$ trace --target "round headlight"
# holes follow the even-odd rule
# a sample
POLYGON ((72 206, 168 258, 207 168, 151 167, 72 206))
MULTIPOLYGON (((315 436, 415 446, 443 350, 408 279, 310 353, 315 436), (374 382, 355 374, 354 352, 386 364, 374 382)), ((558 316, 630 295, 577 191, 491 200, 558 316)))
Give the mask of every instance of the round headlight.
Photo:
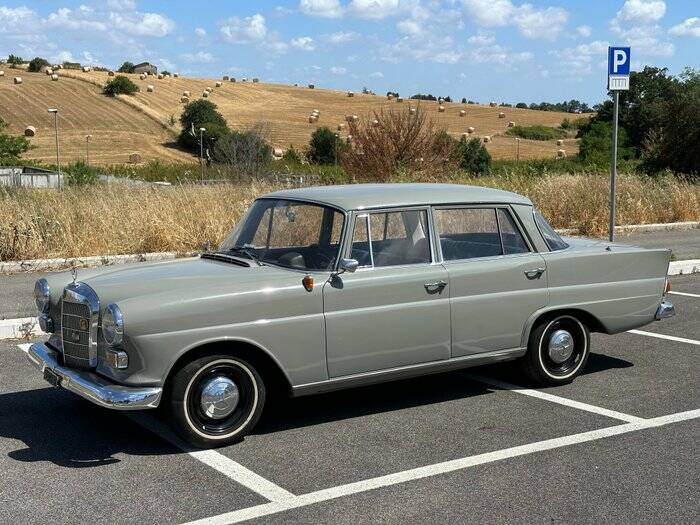
POLYGON ((117 346, 122 342, 123 334, 123 317, 119 307, 113 303, 107 306, 102 317, 102 331, 103 337, 106 343, 111 346, 117 346))
POLYGON ((50 289, 48 283, 46 279, 43 278, 36 281, 34 289, 34 293, 35 303, 39 313, 48 313, 49 309, 50 299, 50 289))

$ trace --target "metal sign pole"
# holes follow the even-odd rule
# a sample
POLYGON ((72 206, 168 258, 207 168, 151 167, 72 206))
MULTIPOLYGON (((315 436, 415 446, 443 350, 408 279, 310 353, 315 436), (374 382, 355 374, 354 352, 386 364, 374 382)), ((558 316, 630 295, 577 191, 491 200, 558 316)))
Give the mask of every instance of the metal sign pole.
POLYGON ((614 242, 614 237, 616 213, 616 189, 617 167, 618 124, 619 100, 619 91, 615 90, 614 93, 614 106, 613 113, 612 136, 611 169, 610 202, 609 236, 609 241, 614 242))

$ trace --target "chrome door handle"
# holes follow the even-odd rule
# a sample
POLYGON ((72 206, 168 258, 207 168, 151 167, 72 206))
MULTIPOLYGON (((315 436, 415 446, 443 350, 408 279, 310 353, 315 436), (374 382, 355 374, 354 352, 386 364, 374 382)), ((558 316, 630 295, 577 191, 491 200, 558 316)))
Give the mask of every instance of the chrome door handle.
POLYGON ((440 292, 446 287, 448 283, 442 280, 433 282, 423 284, 428 293, 433 293, 440 292))
POLYGON ((546 268, 541 267, 539 268, 524 271, 524 273, 527 278, 532 280, 540 277, 546 270, 546 268))

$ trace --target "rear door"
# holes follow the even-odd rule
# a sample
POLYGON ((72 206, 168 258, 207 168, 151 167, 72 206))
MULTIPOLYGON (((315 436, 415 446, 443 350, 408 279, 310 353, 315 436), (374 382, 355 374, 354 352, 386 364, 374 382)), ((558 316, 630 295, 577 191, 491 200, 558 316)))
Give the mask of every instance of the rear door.
POLYGON ((360 267, 356 272, 339 274, 324 285, 324 307, 326 326, 328 371, 331 378, 445 359, 450 357, 450 309, 447 286, 447 270, 436 261, 436 248, 431 240, 428 207, 355 214, 351 229, 352 243, 347 256, 358 260, 360 267))
POLYGON ((460 207, 441 207, 434 209, 434 220, 441 250, 443 263, 449 275, 452 342, 451 356, 456 357, 520 347, 524 324, 534 312, 548 303, 548 294, 545 259, 529 244, 509 206, 464 206, 460 207))

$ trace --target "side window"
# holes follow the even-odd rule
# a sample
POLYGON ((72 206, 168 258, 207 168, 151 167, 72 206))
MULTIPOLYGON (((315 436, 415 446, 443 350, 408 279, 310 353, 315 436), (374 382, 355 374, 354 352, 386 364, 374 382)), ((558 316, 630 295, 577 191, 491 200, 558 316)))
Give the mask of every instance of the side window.
POLYGON ((440 242, 444 260, 454 260, 503 255, 495 208, 460 208, 458 209, 441 209, 435 210, 435 219, 436 227, 440 235, 440 242))
POLYGON ((406 211, 386 212, 373 213, 357 216, 354 230, 351 257, 358 260, 360 266, 371 266, 380 267, 427 263, 431 263, 431 253, 427 227, 427 212, 423 210, 410 210, 406 211))
POLYGON ((529 252, 528 246, 516 226, 510 213, 506 209, 499 208, 497 211, 502 241, 505 254, 512 254, 525 253, 529 252))

